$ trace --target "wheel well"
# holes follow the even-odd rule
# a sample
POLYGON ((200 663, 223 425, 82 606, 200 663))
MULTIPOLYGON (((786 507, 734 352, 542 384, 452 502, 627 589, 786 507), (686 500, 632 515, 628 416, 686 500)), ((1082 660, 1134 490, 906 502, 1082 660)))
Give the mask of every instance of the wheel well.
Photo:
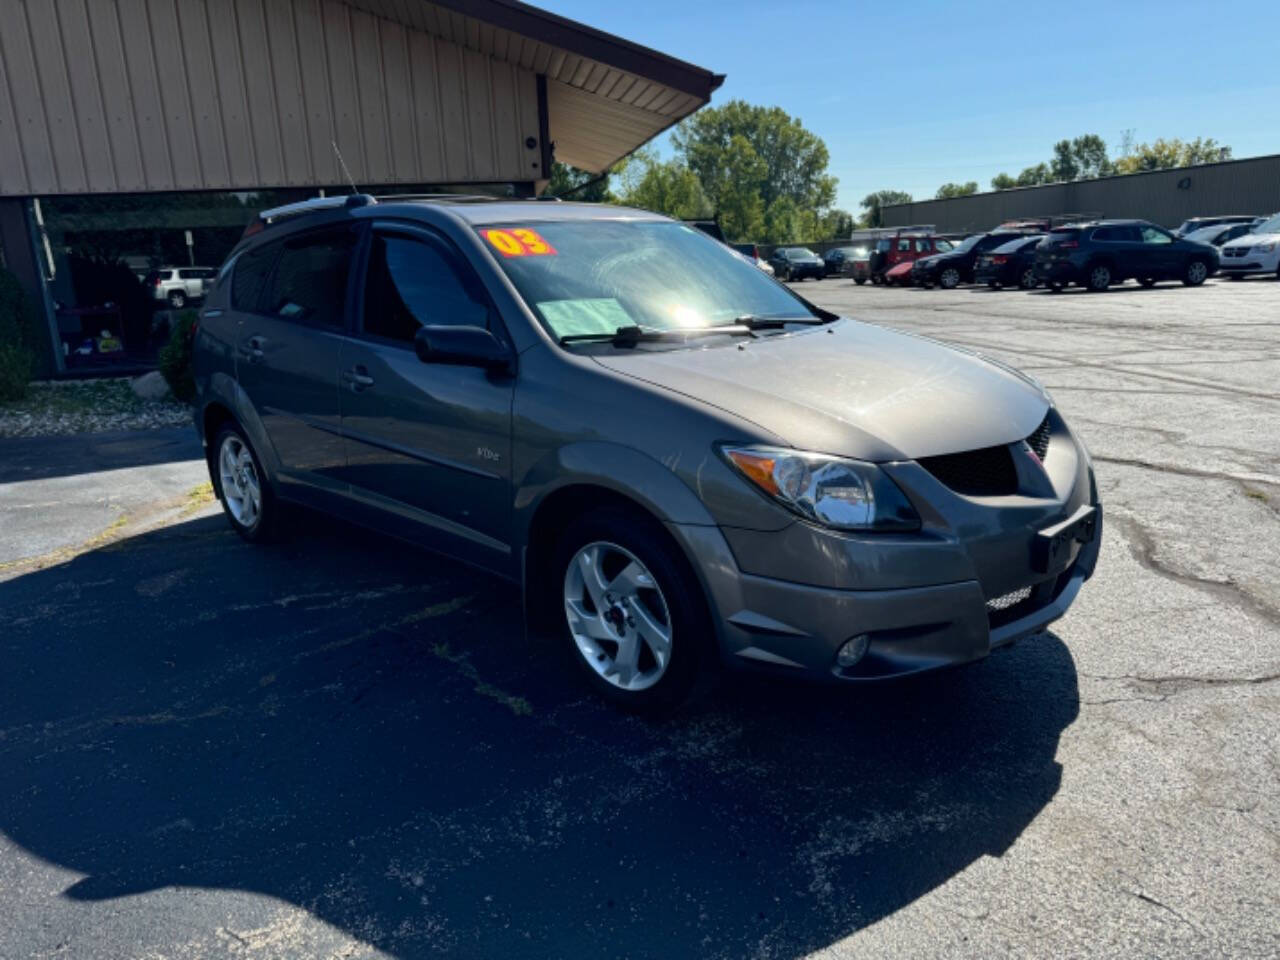
POLYGON ((529 525, 526 541, 525 574, 525 593, 526 613, 535 624, 543 625, 551 612, 548 605, 536 603, 536 598, 559 596, 557 591, 545 589, 551 576, 550 563, 560 533, 574 519, 590 511, 606 507, 619 508, 651 522, 672 548, 694 582, 699 584, 698 593, 705 597, 704 590, 684 549, 657 516, 636 500, 608 488, 590 484, 572 484, 552 492, 539 504, 529 525))
POLYGON ((217 433, 226 422, 235 423, 234 416, 229 409, 220 403, 214 402, 207 405, 203 413, 202 421, 205 443, 206 459, 210 465, 211 477, 213 473, 212 466, 216 453, 213 448, 217 433))

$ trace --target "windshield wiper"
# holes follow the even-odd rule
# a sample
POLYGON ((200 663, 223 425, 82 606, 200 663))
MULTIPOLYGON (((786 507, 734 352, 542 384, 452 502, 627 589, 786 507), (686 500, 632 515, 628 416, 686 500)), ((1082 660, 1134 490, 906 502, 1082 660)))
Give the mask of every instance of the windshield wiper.
POLYGON ((612 333, 571 334, 561 337, 559 341, 562 345, 579 342, 608 342, 616 346, 631 347, 639 343, 668 340, 684 340, 691 336, 713 334, 750 335, 751 328, 743 324, 736 324, 712 327, 698 327, 665 329, 641 327, 635 325, 619 327, 612 333))
POLYGON ((831 322, 831 319, 825 319, 805 316, 799 317, 743 315, 738 317, 733 321, 733 325, 744 327, 751 331, 782 328, 789 324, 812 325, 821 325, 831 322))

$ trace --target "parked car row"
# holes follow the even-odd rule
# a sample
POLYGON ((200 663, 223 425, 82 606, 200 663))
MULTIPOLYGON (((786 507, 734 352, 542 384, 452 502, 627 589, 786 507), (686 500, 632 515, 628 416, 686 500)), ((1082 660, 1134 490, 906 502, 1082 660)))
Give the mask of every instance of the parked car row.
POLYGON ((1236 279, 1259 274, 1280 275, 1280 216, 1268 218, 1239 215, 1188 219, 1175 231, 1138 219, 1092 219, 1051 226, 1049 221, 1009 222, 990 232, 972 235, 958 243, 915 226, 876 237, 873 246, 858 253, 846 252, 840 260, 840 273, 861 285, 867 282, 951 289, 966 283, 1029 290, 1042 285, 1055 292, 1073 284, 1096 292, 1131 279, 1145 286, 1173 280, 1195 287, 1216 273, 1236 279))

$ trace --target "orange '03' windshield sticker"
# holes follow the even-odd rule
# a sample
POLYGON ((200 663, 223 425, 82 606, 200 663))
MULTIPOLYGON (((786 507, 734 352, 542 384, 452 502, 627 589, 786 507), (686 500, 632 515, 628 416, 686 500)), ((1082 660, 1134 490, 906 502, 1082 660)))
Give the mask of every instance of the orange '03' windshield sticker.
POLYGON ((495 249, 505 257, 542 256, 555 255, 558 251, 535 231, 527 228, 507 228, 503 229, 485 229, 481 233, 495 249))

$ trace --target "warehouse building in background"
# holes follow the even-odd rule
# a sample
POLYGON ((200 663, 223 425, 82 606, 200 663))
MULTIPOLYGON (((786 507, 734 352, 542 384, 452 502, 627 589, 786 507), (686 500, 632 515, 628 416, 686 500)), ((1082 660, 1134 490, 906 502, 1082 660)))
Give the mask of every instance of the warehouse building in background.
POLYGON ((460 192, 533 197, 546 185, 553 160, 600 172, 707 102, 724 77, 514 0, 12 0, 0 0, 0 254, 40 309, 41 375, 135 370, 150 365, 167 332, 167 306, 198 298, 207 271, 220 263, 258 209, 349 188, 338 153, 361 190, 376 193, 460 192))
POLYGON ((882 207, 882 216, 885 227, 929 223, 945 234, 986 231, 1007 220, 1088 213, 1105 217, 1145 219, 1174 229, 1189 217, 1234 214, 1270 215, 1280 210, 1280 154, 1166 170, 998 191, 942 200, 929 200, 882 207))

